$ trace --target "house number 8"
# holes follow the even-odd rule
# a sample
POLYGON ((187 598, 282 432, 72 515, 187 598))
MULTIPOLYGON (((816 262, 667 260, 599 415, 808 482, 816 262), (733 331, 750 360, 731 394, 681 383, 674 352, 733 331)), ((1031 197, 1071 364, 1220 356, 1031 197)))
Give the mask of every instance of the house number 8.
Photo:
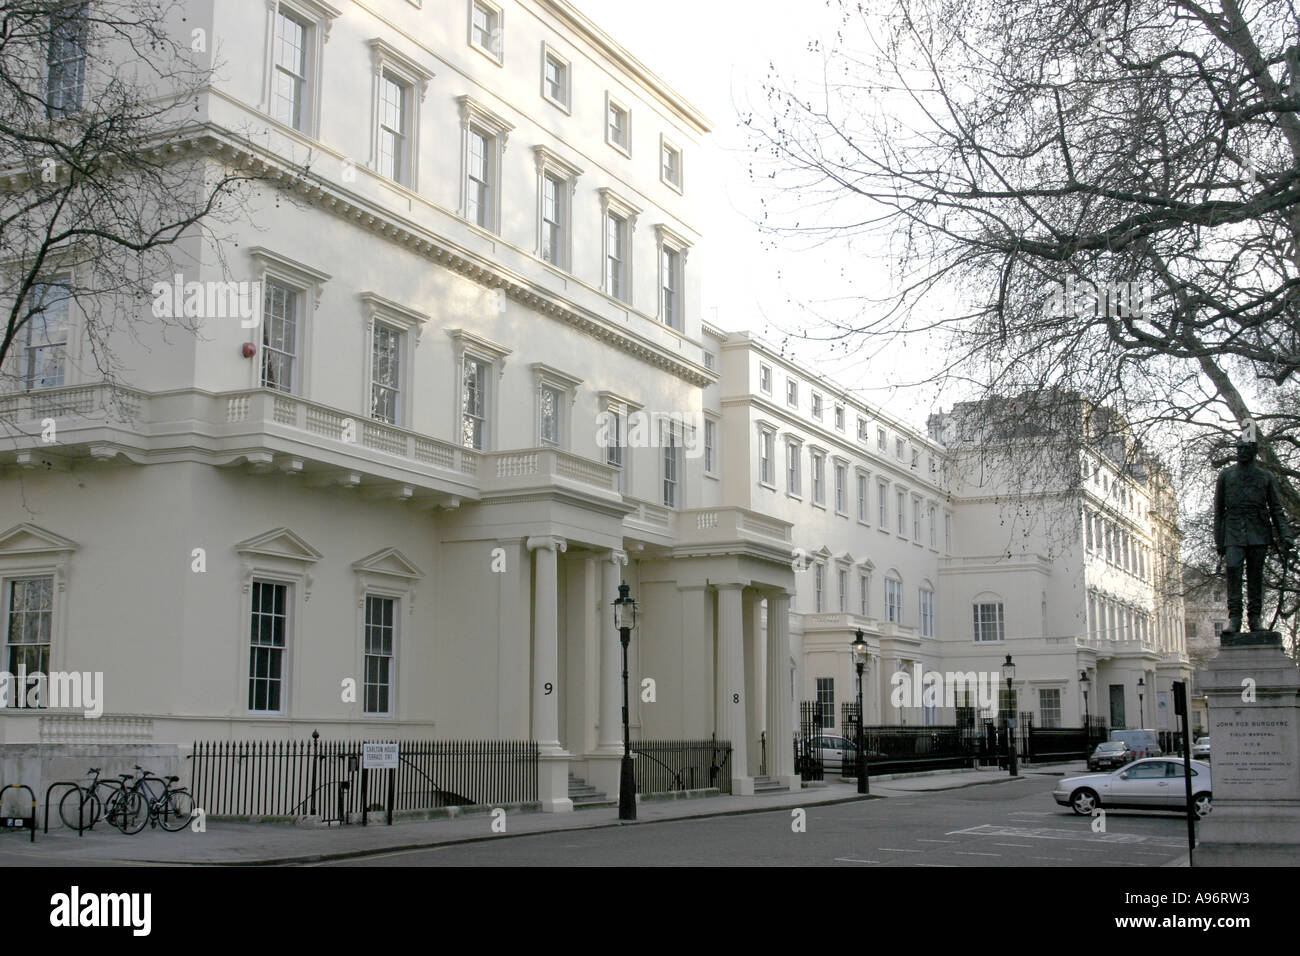
POLYGON ((739 703, 740 697, 738 693, 733 693, 733 703, 739 703))

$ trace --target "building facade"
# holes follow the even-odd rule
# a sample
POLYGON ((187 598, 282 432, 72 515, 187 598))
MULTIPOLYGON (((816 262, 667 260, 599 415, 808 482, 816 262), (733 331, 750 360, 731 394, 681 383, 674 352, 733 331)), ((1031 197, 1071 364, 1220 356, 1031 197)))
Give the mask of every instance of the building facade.
MULTIPOLYGON (((219 250, 197 235, 177 245, 174 271, 143 280, 157 310, 194 301, 197 335, 167 335, 145 316, 117 344, 125 386, 105 384, 86 345, 85 314, 69 309, 66 337, 32 374, 33 345, 12 357, 17 388, 6 396, 0 560, 11 666, 104 674, 104 715, 93 721, 54 709, 10 709, 2 734, 7 748, 95 743, 184 745, 195 739, 299 736, 533 738, 542 746, 542 804, 567 809, 566 770, 616 793, 621 736, 620 648, 610 604, 625 580, 642 607, 632 644, 634 737, 749 739, 748 720, 788 739, 789 666, 763 671, 764 660, 789 662, 790 527, 779 519, 723 504, 719 488, 705 480, 703 399, 718 377, 705 363, 698 307, 701 265, 689 255, 701 229, 692 199, 708 188, 692 171, 708 121, 564 0, 343 3, 190 3, 180 31, 203 30, 225 58, 201 98, 189 146, 205 152, 213 173, 254 168, 264 180, 219 250), (259 317, 201 311, 234 282, 254 287, 259 317), (749 701, 749 687, 763 688, 766 713, 749 701)), ((768 774, 789 781, 793 756, 776 748, 768 774)), ((46 285, 77 285, 76 255, 46 285)), ((741 792, 753 783, 742 756, 732 766, 741 792)))
POLYGON ((724 499, 791 523, 796 584, 790 628, 799 668, 796 697, 818 703, 823 727, 842 730, 842 703, 856 700, 857 680, 849 644, 860 631, 869 648, 862 700, 867 724, 951 724, 958 708, 981 707, 980 691, 1001 717, 1026 715, 1039 727, 1079 726, 1098 717, 1108 726, 1173 729, 1171 683, 1191 675, 1184 636, 1177 504, 1168 477, 1156 463, 1113 441, 1034 445, 1024 437, 985 432, 972 439, 962 425, 987 418, 971 404, 931 418, 927 434, 852 396, 846 388, 786 359, 774 348, 748 334, 705 330, 721 341, 721 406, 706 405, 721 416, 725 466, 721 477, 724 499), (1009 654, 1016 665, 1011 697, 1001 679, 1002 664, 1009 654), (1031 458, 1051 463, 1027 471, 1031 458))
POLYGON ((950 723, 955 704, 894 696, 902 676, 954 670, 996 672, 1008 652, 1017 660, 1017 709, 1048 725, 1080 720, 1079 672, 1093 679, 1092 709, 1125 726, 1160 726, 1168 680, 1186 668, 1180 612, 1160 599, 1160 556, 1177 552, 1171 497, 1096 456, 1090 484, 1063 501, 1054 487, 1019 494, 1016 506, 1070 517, 1075 531, 1062 548, 1044 529, 1006 544, 1004 487, 969 470, 969 452, 938 429, 925 435, 743 333, 727 333, 700 321, 699 197, 709 189, 695 165, 709 122, 566 0, 188 3, 178 36, 202 29, 222 58, 185 134, 212 174, 255 169, 262 183, 218 246, 197 232, 176 245, 172 269, 143 279, 114 342, 121 374, 107 382, 87 333, 93 316, 57 293, 81 282, 75 249, 42 279, 63 338, 25 341, 12 353, 0 406, 0 569, 8 672, 103 674, 102 715, 57 706, 8 708, 0 721, 0 757, 33 783, 79 776, 95 747, 184 750, 193 740, 325 737, 535 739, 541 747, 543 807, 566 810, 569 773, 616 793, 622 734, 621 648, 610 605, 624 581, 641 607, 629 650, 629 721, 633 738, 730 740, 732 792, 751 793, 762 776, 796 787, 791 748, 799 699, 817 700, 831 728, 856 690, 848 644, 861 629, 871 650, 864 699, 868 722, 950 723), (184 314, 197 332, 179 335, 153 319, 184 314))

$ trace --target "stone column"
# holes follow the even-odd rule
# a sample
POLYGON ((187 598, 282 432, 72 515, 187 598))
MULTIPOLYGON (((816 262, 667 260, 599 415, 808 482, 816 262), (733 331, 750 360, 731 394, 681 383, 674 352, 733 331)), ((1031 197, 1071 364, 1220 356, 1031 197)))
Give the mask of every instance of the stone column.
POLYGON ((716 722, 718 739, 728 741, 732 744, 731 771, 733 795, 753 794, 753 778, 749 775, 746 743, 749 735, 746 718, 747 696, 744 683, 742 583, 729 583, 717 585, 718 653, 718 672, 716 686, 716 722))
MULTIPOLYGON (((1224 646, 1208 666, 1208 677, 1202 689, 1208 699, 1212 759, 1213 811, 1197 824, 1196 866, 1292 866, 1300 851, 1300 668, 1283 653, 1280 643, 1224 646)), ((1193 777, 1193 795, 1198 781, 1193 777)), ((1183 786, 1182 779, 1170 785, 1183 786)))
POLYGON ((760 734, 766 730, 764 704, 765 676, 764 661, 765 641, 761 622, 762 608, 761 594, 750 588, 744 588, 742 592, 742 634, 744 686, 741 695, 746 707, 745 716, 748 739, 733 743, 746 749, 746 765, 756 777, 761 771, 760 734))
POLYGON ((782 590, 768 594, 767 637, 767 684, 768 769, 770 777, 784 782, 792 789, 798 790, 801 785, 793 767, 793 704, 790 685, 789 595, 782 590))
POLYGON ((558 553, 567 550, 567 541, 553 536, 538 536, 527 539, 527 548, 534 553, 533 630, 533 735, 540 749, 539 795, 545 812, 560 812, 572 810, 572 803, 568 796, 567 772, 569 755, 559 745, 558 684, 558 553), (553 690, 546 694, 548 682, 553 690))
POLYGON ((618 587, 622 580, 622 568, 628 564, 627 552, 613 551, 601 560, 600 589, 597 601, 597 632, 599 636, 599 704, 597 750, 588 761, 591 777, 588 782, 598 789, 616 798, 620 787, 619 764, 622 753, 622 728, 621 715, 622 693, 622 650, 619 632, 614 626, 614 610, 612 604, 618 595, 618 587))
POLYGON ((612 750, 621 754, 622 744, 621 709, 621 687, 622 651, 619 631, 614 626, 614 613, 613 602, 618 596, 618 587, 622 580, 621 568, 627 565, 627 554, 622 551, 614 551, 601 562, 601 589, 598 602, 598 632, 600 636, 600 700, 598 744, 600 750, 612 750))

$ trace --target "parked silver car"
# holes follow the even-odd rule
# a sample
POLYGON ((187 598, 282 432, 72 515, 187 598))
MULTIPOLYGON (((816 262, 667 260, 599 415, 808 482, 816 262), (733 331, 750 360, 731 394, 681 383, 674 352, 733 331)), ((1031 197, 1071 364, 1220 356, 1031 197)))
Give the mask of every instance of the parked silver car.
POLYGON ((813 739, 814 754, 820 754, 824 771, 838 771, 846 767, 852 772, 856 766, 856 748, 853 742, 840 735, 826 734, 813 739))
MULTIPOLYGON (((820 756, 824 772, 841 772, 848 775, 856 774, 857 751, 853 741, 841 735, 825 733, 810 739, 809 748, 814 758, 820 756)), ((867 760, 876 760, 884 758, 885 754, 874 751, 866 750, 867 760)), ((796 763, 796 770, 800 770, 798 757, 796 763)))
MULTIPOLYGON (((1117 771, 1065 778, 1058 782, 1052 796, 1059 805, 1068 806, 1078 815, 1090 815, 1098 807, 1141 809, 1186 810, 1186 805, 1183 762, 1181 758, 1160 757, 1138 760, 1117 771)), ((1210 765, 1193 759, 1192 764, 1192 803, 1198 817, 1203 817, 1213 809, 1210 765)))
POLYGON ((1211 758, 1211 738, 1207 735, 1196 739, 1191 749, 1191 753, 1193 760, 1201 760, 1209 762, 1211 758))

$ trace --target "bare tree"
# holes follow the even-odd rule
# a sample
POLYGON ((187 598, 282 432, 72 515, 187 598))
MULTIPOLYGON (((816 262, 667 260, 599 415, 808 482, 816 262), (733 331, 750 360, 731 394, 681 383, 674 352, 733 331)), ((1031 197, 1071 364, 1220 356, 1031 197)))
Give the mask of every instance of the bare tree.
POLYGON ((825 317, 827 335, 942 338, 949 360, 932 382, 984 398, 1023 396, 1040 411, 1060 396, 1082 395, 1119 411, 1129 447, 1185 448, 1180 477, 1206 481, 1211 452, 1247 418, 1260 423, 1261 459, 1281 475, 1288 511, 1300 516, 1296 378, 1300 360, 1296 307, 1300 221, 1299 37, 1295 7, 1286 0, 1223 0, 1215 6, 1184 0, 1024 0, 1011 4, 973 4, 960 0, 896 0, 873 8, 842 0, 842 29, 823 51, 823 78, 813 91, 772 76, 764 110, 746 117, 759 139, 759 173, 774 177, 767 228, 826 241, 877 240, 895 271, 893 296, 852 316, 825 317), (800 210, 798 217, 779 214, 783 198, 800 210))
POLYGON ((149 316, 149 289, 157 278, 171 278, 173 253, 183 237, 204 236, 205 224, 237 211, 252 175, 211 163, 200 147, 194 115, 199 93, 214 67, 204 31, 187 27, 184 3, 165 0, 0 0, 0 301, 3 311, 0 358, 8 389, 49 388, 64 383, 69 311, 75 303, 82 317, 84 375, 112 382, 117 372, 113 345, 119 334, 134 335, 143 316, 190 328, 185 316, 149 316))

